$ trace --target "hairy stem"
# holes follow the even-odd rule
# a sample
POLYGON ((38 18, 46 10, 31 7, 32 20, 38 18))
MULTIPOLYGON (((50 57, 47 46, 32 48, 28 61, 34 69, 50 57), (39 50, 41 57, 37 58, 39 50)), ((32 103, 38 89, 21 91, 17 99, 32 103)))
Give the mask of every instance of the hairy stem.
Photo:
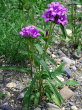
POLYGON ((52 26, 52 21, 51 21, 49 34, 48 37, 47 42, 46 40, 45 48, 43 56, 43 60, 45 60, 46 50, 47 50, 50 39, 52 26))
MULTIPOLYGON (((25 28, 25 21, 24 10, 24 6, 22 10, 23 22, 25 28)), ((31 68, 31 77, 33 77, 32 72, 32 62, 31 57, 29 57, 31 68)), ((28 52, 29 50, 29 43, 27 38, 26 37, 27 46, 28 52)))

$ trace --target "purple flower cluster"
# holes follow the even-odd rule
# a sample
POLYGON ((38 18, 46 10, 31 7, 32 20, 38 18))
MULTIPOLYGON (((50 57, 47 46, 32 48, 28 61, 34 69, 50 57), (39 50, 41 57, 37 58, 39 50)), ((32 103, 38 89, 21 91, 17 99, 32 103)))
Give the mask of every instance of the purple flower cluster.
POLYGON ((60 24, 60 23, 64 26, 65 26, 65 22, 68 23, 68 20, 66 19, 67 17, 68 16, 64 13, 67 12, 65 7, 64 7, 60 4, 58 3, 60 2, 51 2, 51 4, 46 5, 50 7, 44 11, 47 13, 43 13, 42 16, 43 17, 44 17, 46 22, 53 21, 56 23, 60 24))
POLYGON ((27 26, 24 28, 21 29, 23 30, 18 33, 21 34, 23 36, 27 37, 31 36, 35 38, 39 35, 40 36, 42 34, 38 33, 39 31, 39 29, 35 29, 36 27, 32 25, 33 26, 27 26))

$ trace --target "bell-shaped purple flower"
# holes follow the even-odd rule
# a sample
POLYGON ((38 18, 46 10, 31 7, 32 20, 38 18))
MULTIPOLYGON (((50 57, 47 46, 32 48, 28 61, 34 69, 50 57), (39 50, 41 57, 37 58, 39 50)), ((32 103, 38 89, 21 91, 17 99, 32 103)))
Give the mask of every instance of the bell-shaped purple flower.
POLYGON ((53 16, 50 14, 52 14, 50 10, 46 10, 45 9, 46 13, 44 13, 43 12, 42 17, 44 17, 46 22, 50 22, 48 21, 50 20, 54 21, 55 20, 53 16))
POLYGON ((29 32, 30 36, 35 37, 35 38, 39 35, 40 36, 42 34, 38 33, 39 31, 39 29, 34 30, 36 29, 31 29, 30 27, 29 32))
POLYGON ((43 17, 44 17, 46 22, 53 21, 55 22, 53 23, 59 23, 57 24, 61 23, 64 27, 65 26, 65 22, 68 23, 67 18, 66 20, 67 16, 66 17, 65 12, 67 12, 65 7, 64 7, 60 4, 58 3, 60 2, 50 2, 52 3, 47 5, 49 8, 44 11, 47 13, 43 13, 42 16, 43 17))
POLYGON ((23 36, 27 37, 31 36, 36 38, 39 34, 39 36, 42 34, 38 33, 39 31, 39 29, 35 29, 36 27, 32 25, 33 26, 27 26, 24 28, 21 29, 23 30, 18 33, 21 34, 23 36))
POLYGON ((64 27, 66 22, 67 24, 68 22, 67 18, 66 20, 67 16, 65 13, 64 15, 62 15, 58 18, 57 23, 60 24, 61 23, 64 27))

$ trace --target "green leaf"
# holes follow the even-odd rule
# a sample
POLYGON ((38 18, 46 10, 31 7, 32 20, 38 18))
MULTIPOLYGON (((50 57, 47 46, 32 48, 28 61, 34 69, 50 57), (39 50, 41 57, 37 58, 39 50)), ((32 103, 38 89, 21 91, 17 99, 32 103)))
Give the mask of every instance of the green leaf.
POLYGON ((75 41, 73 40, 69 40, 66 45, 70 44, 68 43, 73 43, 75 41))
POLYGON ((77 32, 77 30, 81 28, 81 24, 80 24, 76 27, 75 31, 77 32))
POLYGON ((65 68, 63 67, 66 63, 67 62, 63 62, 54 72, 61 71, 65 68))
POLYGON ((55 74, 55 76, 62 75, 66 75, 66 73, 61 71, 55 71, 50 73, 53 74, 51 75, 55 74))
POLYGON ((24 88, 21 92, 25 91, 30 87, 25 87, 27 88, 24 88))
POLYGON ((42 74, 41 77, 42 79, 46 79, 49 78, 49 75, 45 74, 42 74))
POLYGON ((26 68, 19 67, 15 66, 2 66, 4 67, 0 67, 0 69, 5 69, 18 70, 24 72, 26 72, 30 74, 31 74, 31 71, 26 68))
POLYGON ((62 31, 63 34, 63 38, 66 39, 66 35, 67 35, 66 31, 63 25, 60 23, 60 27, 62 31))
POLYGON ((56 66, 57 66, 56 62, 54 60, 53 62, 53 58, 52 60, 48 55, 45 55, 45 56, 50 62, 56 66))
POLYGON ((41 38, 40 40, 42 45, 43 43, 45 45, 46 42, 41 38))
POLYGON ((51 78, 51 75, 47 65, 45 62, 39 55, 35 54, 34 55, 35 59, 39 62, 40 62, 40 63, 45 69, 51 78))
POLYGON ((0 98, 4 97, 4 96, 8 94, 0 94, 0 98))
POLYGON ((65 83, 68 85, 74 85, 79 84, 77 81, 73 80, 69 80, 65 83))
POLYGON ((62 82, 56 77, 55 73, 53 74, 51 74, 52 79, 56 80, 57 85, 64 85, 63 82, 62 82))
POLYGON ((57 95, 59 94, 55 88, 55 85, 53 89, 53 84, 51 83, 47 80, 46 80, 50 88, 56 97, 59 105, 61 105, 61 100, 59 96, 57 95), (56 91, 55 92, 55 90, 56 90, 56 91))
POLYGON ((23 102, 27 108, 28 107, 30 106, 30 100, 29 102, 31 94, 31 93, 33 89, 33 85, 35 84, 37 77, 36 73, 33 79, 32 78, 31 84, 26 93, 25 94, 24 99, 23 97, 23 102))
POLYGON ((31 56, 32 54, 30 52, 26 51, 20 51, 22 52, 18 52, 24 55, 31 56))
POLYGON ((37 93, 32 94, 30 97, 30 101, 34 100, 32 99, 35 98, 35 95, 37 93))
MULTIPOLYGON (((64 101, 64 100, 58 91, 56 87, 52 84, 53 87, 55 92, 56 94, 53 95, 57 96, 55 95, 57 94, 61 101, 65 102, 64 101)), ((58 97, 56 97, 56 98, 57 98, 58 97)))
POLYGON ((81 50, 81 45, 78 45, 78 56, 80 54, 81 50))
POLYGON ((37 50, 38 50, 41 55, 43 54, 43 50, 39 44, 35 44, 37 50))
POLYGON ((51 101, 51 97, 52 91, 50 89, 46 88, 45 87, 45 92, 49 100, 50 103, 51 101))
POLYGON ((34 103, 35 109, 38 105, 39 98, 40 96, 40 92, 37 92, 35 95, 34 103))
POLYGON ((56 95, 52 95, 51 98, 59 107, 60 105, 56 97, 54 96, 56 95))

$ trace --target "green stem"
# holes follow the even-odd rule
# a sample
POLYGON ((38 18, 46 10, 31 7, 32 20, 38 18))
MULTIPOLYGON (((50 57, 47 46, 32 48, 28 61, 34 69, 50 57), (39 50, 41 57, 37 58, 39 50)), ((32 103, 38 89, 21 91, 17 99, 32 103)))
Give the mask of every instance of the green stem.
MULTIPOLYGON (((73 25, 73 0, 71 0, 72 5, 71 3, 72 6, 71 9, 71 25, 73 25)), ((73 26, 72 28, 72 34, 73 32, 73 26)), ((73 33, 72 35, 72 40, 73 38, 73 33)))
MULTIPOLYGON (((40 71, 40 62, 39 64, 39 73, 40 71)), ((38 50, 38 54, 39 56, 39 52, 38 50)))
POLYGON ((32 50, 33 60, 33 64, 34 62, 34 53, 33 42, 33 38, 31 38, 32 50))
POLYGON ((49 34, 48 37, 47 42, 46 40, 45 48, 43 56, 43 60, 45 60, 46 50, 47 50, 50 39, 51 34, 52 24, 54 22, 51 21, 49 34))
POLYGON ((32 16, 30 12, 29 13, 29 14, 32 20, 34 27, 35 25, 35 24, 32 16))
MULTIPOLYGON (((76 4, 74 8, 75 12, 74 21, 74 34, 75 32, 75 27, 76 15, 76 10, 77 6, 76 4)), ((76 42, 76 38, 77 36, 75 34, 75 44, 76 42)))
MULTIPOLYGON (((23 20, 24 28, 25 26, 25 21, 24 10, 24 6, 22 9, 23 20)), ((32 72, 32 64, 31 57, 29 57, 31 68, 31 77, 33 77, 32 72)), ((29 50, 29 43, 27 38, 26 37, 27 46, 28 52, 29 50)))

